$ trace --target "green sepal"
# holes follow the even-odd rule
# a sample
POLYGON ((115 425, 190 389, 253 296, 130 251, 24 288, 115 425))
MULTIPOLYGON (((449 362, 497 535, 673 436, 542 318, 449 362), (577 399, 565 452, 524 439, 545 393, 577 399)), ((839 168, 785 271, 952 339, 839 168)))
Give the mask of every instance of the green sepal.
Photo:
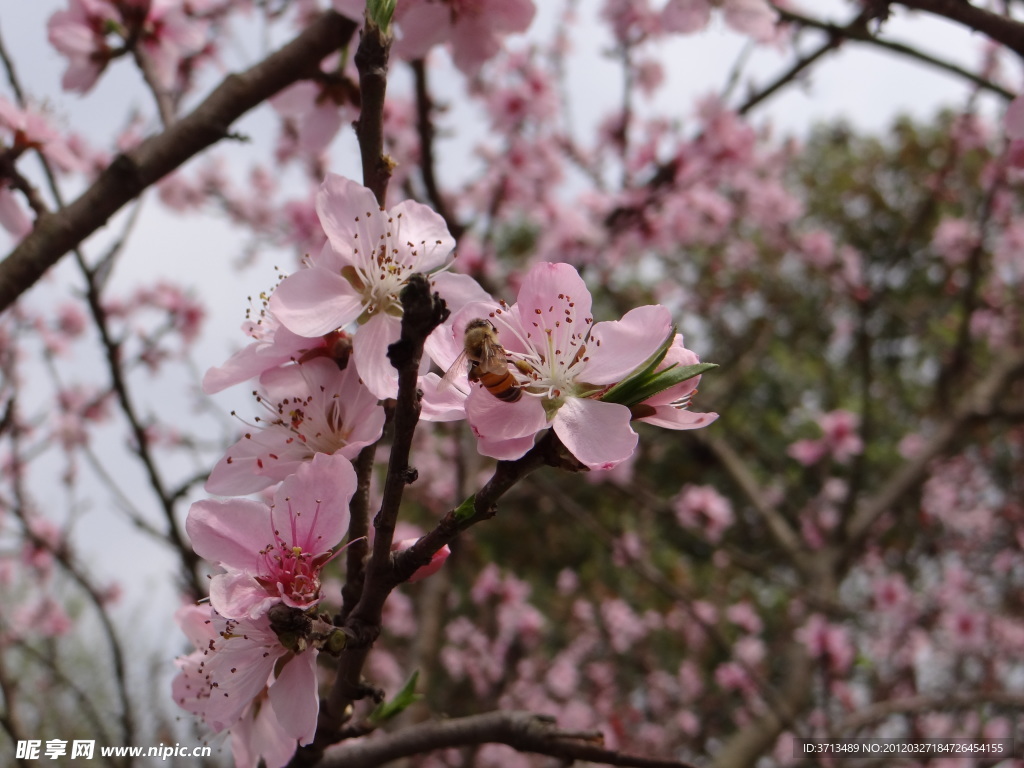
POLYGON ((376 726, 394 717, 402 712, 415 702, 421 700, 424 696, 415 692, 419 673, 417 669, 395 696, 389 701, 381 702, 370 714, 368 720, 376 726))
POLYGON ((664 359, 675 338, 677 330, 674 325, 666 338, 655 352, 632 374, 622 381, 612 387, 599 398, 601 401, 621 404, 632 407, 669 388, 719 366, 709 363, 703 363, 687 366, 672 365, 661 371, 656 370, 664 359))
POLYGON ((453 513, 457 521, 462 522, 472 517, 475 513, 475 493, 465 500, 455 509, 453 513))
POLYGON ((614 397, 609 397, 621 384, 611 390, 602 397, 602 401, 619 403, 631 407, 642 403, 657 394, 689 379, 693 378, 720 366, 712 363, 699 363, 693 365, 685 366, 673 365, 642 380, 632 380, 629 387, 615 393, 614 397))

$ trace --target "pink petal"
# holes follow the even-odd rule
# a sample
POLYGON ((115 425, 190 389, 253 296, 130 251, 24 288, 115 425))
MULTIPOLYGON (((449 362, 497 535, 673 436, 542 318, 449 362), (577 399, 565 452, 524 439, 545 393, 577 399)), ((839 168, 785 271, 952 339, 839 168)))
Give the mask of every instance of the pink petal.
POLYGON ((318 155, 328 147, 341 128, 344 121, 344 117, 341 107, 331 100, 319 105, 302 118, 299 127, 299 133, 298 142, 300 150, 311 155, 318 155))
POLYGON ((217 636, 210 619, 211 613, 209 606, 203 605, 189 604, 181 607, 174 613, 174 618, 179 627, 196 649, 207 647, 209 641, 217 636))
POLYGON ((275 431, 256 430, 247 434, 237 441, 216 464, 204 486, 208 493, 225 496, 242 495, 255 492, 274 484, 293 472, 303 461, 303 457, 294 451, 284 452, 281 434, 275 431))
POLYGON ((284 768, 296 752, 296 740, 282 729, 272 707, 262 706, 253 708, 231 728, 232 755, 236 768, 259 768, 261 756, 266 764, 266 768, 284 768))
POLYGON ((395 255, 421 272, 430 272, 443 264, 455 246, 455 241, 448 231, 445 221, 438 213, 424 204, 411 200, 403 200, 388 211, 389 218, 394 231, 394 244, 398 251, 395 255), (406 254, 414 254, 413 258, 406 254))
MULTIPOLYGON (((210 583, 210 604, 218 613, 226 618, 241 619, 257 619, 281 600, 278 596, 269 594, 252 575, 244 572, 231 572, 214 576, 210 583)), ((255 553, 250 553, 250 567, 255 567, 255 553)))
POLYGON ((472 303, 483 303, 493 305, 497 304, 475 279, 468 275, 446 271, 433 274, 430 281, 432 288, 444 299, 449 310, 453 315, 462 308, 472 303))
POLYGON ((362 250, 367 253, 377 244, 373 241, 365 242, 368 222, 381 215, 380 207, 372 191, 351 180, 336 174, 328 174, 317 193, 316 202, 316 209, 322 225, 330 243, 339 253, 348 254, 352 252, 354 243, 358 238, 364 241, 362 250), (363 232, 363 238, 358 237, 363 232))
MULTIPOLYGON (((408 579, 408 583, 414 583, 424 579, 438 572, 451 554, 450 549, 448 545, 444 545, 441 549, 434 553, 429 563, 417 569, 408 579)), ((418 538, 411 538, 393 542, 392 547, 392 552, 400 552, 410 548, 420 539, 418 538)))
POLYGON ((196 553, 208 561, 244 570, 252 565, 255 553, 274 540, 267 506, 257 501, 241 499, 224 500, 202 500, 192 504, 186 522, 186 531, 196 553))
POLYGON ((719 415, 713 412, 709 413, 695 412, 680 408, 665 405, 655 407, 655 414, 637 419, 640 421, 664 428, 678 430, 684 430, 700 428, 708 425, 715 421, 719 415))
POLYGON ((1012 101, 1007 109, 1005 116, 1005 127, 1008 138, 1013 139, 1024 139, 1024 95, 1019 95, 1012 101))
POLYGON ((460 20, 452 31, 452 56, 457 69, 466 74, 472 74, 501 50, 501 41, 488 19, 478 19, 460 20))
POLYGON ((620 321, 606 321, 595 324, 588 342, 586 355, 591 359, 579 377, 590 384, 611 384, 622 380, 632 373, 654 353, 669 336, 672 324, 670 312, 662 305, 647 305, 630 310, 620 321))
POLYGON ((533 434, 524 437, 494 440, 486 438, 478 437, 477 449, 479 454, 500 460, 514 460, 520 458, 534 446, 534 436, 533 434))
POLYGON ((591 469, 610 469, 632 456, 639 438, 630 425, 631 413, 626 406, 580 398, 567 398, 558 411, 553 421, 554 430, 563 443, 576 458, 591 469))
POLYGON ((312 461, 299 466, 295 473, 286 478, 275 494, 271 516, 274 527, 286 544, 302 547, 305 552, 322 553, 336 546, 346 534, 349 522, 348 505, 356 489, 356 475, 351 463, 341 455, 317 453, 312 461))
POLYGON ((482 10, 482 15, 489 19, 494 29, 503 32, 525 32, 532 22, 536 12, 536 8, 532 0, 488 0, 482 10))
POLYGON ((387 347, 399 339, 401 331, 401 319, 385 314, 376 314, 359 328, 353 339, 353 358, 360 376, 367 389, 377 397, 383 399, 396 397, 398 389, 398 375, 387 356, 387 347))
POLYGON ((710 20, 711 6, 708 0, 669 0, 662 12, 662 24, 666 31, 687 34, 699 31, 705 28, 710 20))
POLYGON ((586 334, 586 325, 591 316, 591 296, 584 282, 574 267, 568 264, 543 262, 533 266, 524 279, 519 291, 517 302, 518 315, 523 329, 530 332, 547 328, 553 329, 555 348, 569 348, 559 342, 566 341, 571 333, 586 334), (565 323, 566 310, 574 315, 573 324, 565 323))
POLYGON ((34 226, 9 189, 0 185, 0 225, 19 240, 29 233, 34 226))
POLYGON ((725 20, 728 25, 738 32, 746 34, 760 42, 770 42, 775 36, 777 15, 765 0, 726 0, 724 7, 725 20))
POLYGON ((285 665, 278 678, 269 689, 269 699, 279 722, 283 730, 304 745, 311 743, 315 735, 319 706, 319 700, 316 673, 316 649, 308 649, 293 658, 285 665))
POLYGON ((320 93, 320 87, 310 81, 301 81, 276 94, 269 101, 272 107, 281 114, 287 116, 299 116, 309 111, 320 93))
POLYGON ((432 47, 448 39, 452 30, 450 9, 442 3, 425 3, 409 4, 399 2, 396 9, 395 18, 398 25, 398 35, 392 46, 392 55, 405 60, 413 60, 423 58, 432 47))
POLYGON ((531 437, 539 431, 547 427, 547 419, 542 402, 538 397, 524 396, 516 402, 505 402, 488 393, 480 384, 474 384, 466 401, 466 413, 473 431, 477 437, 489 440, 504 440, 527 437, 531 437))
MULTIPOLYGON (((653 406, 669 405, 683 398, 694 391, 702 377, 696 376, 658 393, 644 401, 646 405, 653 406)), ((699 358, 694 352, 684 347, 682 334, 676 334, 672 344, 669 348, 658 370, 664 370, 674 365, 687 366, 699 363, 699 358)))
POLYGON ((276 288, 270 299, 270 309, 284 326, 301 336, 310 337, 322 336, 355 320, 362 311, 362 298, 349 282, 339 274, 318 266, 302 269, 286 277, 276 288))
POLYGON ((434 373, 429 373, 420 378, 420 388, 423 393, 420 418, 426 421, 441 422, 462 420, 466 418, 465 405, 466 394, 454 386, 442 386, 441 377, 434 373))

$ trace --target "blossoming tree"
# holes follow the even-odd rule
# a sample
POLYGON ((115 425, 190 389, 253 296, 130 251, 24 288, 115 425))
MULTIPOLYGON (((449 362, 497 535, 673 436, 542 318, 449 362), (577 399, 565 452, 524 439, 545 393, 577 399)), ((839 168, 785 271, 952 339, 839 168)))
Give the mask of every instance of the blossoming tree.
MULTIPOLYGON (((528 0, 283 0, 54 0, 44 34, 61 59, 60 89, 97 102, 120 95, 124 75, 151 103, 89 138, 62 126, 68 102, 42 88, 0 23, 0 220, 11 246, 0 266, 0 592, 0 750, 31 766, 38 743, 56 760, 74 738, 116 747, 155 741, 215 746, 211 766, 533 766, 551 762, 671 767, 813 764, 793 750, 798 737, 960 738, 989 750, 969 764, 1013 759, 1003 748, 1024 706, 1023 511, 1024 265, 1020 224, 1024 117, 1010 57, 1024 53, 1019 10, 937 0, 835 3, 845 21, 782 0, 619 0, 544 5, 528 0), (968 99, 927 126, 903 120, 884 138, 862 137, 839 125, 780 143, 752 123, 756 111, 844 44, 883 48, 963 80, 968 99), (711 28, 784 63, 740 100, 732 91, 662 112, 655 104, 670 82, 662 46, 686 45, 711 28), (186 219, 216 214, 230 221, 239 245, 232 255, 175 237, 177 252, 199 255, 187 287, 133 262, 149 208, 186 219), (886 35, 908 9, 947 19, 985 39, 972 69, 886 35), (139 596, 148 546, 170 554, 180 604, 160 606, 157 637, 179 632, 170 652, 116 607, 139 596), (237 281, 264 284, 228 354, 216 359, 203 320, 237 281), (572 78, 573 46, 598 33, 618 71, 614 99, 572 78), (262 33, 272 51, 225 76, 239 45, 262 33), (577 106, 592 99, 607 113, 581 129, 577 106), (242 254, 220 284, 211 264, 242 254), (105 561, 116 563, 124 586, 106 582, 105 561), (99 529, 103 563, 88 559, 99 529), (140 671, 155 652, 159 674, 140 671)), ((742 52, 728 81, 748 79, 742 52)))

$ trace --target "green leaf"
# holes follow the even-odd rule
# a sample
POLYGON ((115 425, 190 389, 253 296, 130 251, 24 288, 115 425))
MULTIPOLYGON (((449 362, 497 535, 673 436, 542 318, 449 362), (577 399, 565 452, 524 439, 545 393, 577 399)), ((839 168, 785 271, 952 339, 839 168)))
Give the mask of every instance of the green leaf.
POLYGON ((455 518, 460 522, 470 518, 475 514, 475 494, 470 496, 459 505, 454 511, 455 518))
POLYGON ((418 678, 419 670, 415 670, 399 692, 389 701, 382 702, 369 714, 369 719, 372 724, 380 724, 394 717, 402 712, 415 702, 423 698, 421 694, 414 693, 418 678))
POLYGON ((712 363, 699 363, 694 365, 684 366, 673 365, 642 380, 632 381, 629 387, 615 394, 616 399, 610 398, 615 389, 611 390, 602 397, 603 401, 620 403, 630 407, 641 403, 661 392, 687 380, 693 378, 720 366, 712 363))
POLYGON ((397 0, 367 0, 367 17, 383 32, 387 34, 396 5, 397 0))

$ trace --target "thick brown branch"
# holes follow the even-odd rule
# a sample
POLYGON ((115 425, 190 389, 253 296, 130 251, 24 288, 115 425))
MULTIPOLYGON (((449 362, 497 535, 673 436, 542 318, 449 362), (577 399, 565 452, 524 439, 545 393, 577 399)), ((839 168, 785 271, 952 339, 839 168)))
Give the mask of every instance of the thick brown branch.
POLYGON ((1024 57, 1024 23, 978 7, 965 0, 899 0, 899 4, 907 8, 925 11, 956 21, 971 29, 982 33, 1013 50, 1024 57))
POLYGON ((332 753, 324 763, 327 768, 373 768, 401 758, 445 748, 495 743, 505 744, 519 751, 553 756, 568 762, 578 760, 617 766, 632 766, 636 768, 693 768, 692 764, 676 760, 649 758, 626 754, 605 748, 600 733, 570 733, 558 729, 553 718, 522 711, 496 711, 485 714, 450 720, 423 723, 377 739, 348 744, 332 753))
POLYGON ((113 214, 151 185, 206 148, 228 136, 230 125, 242 115, 303 76, 314 65, 338 47, 344 46, 356 29, 353 22, 334 12, 326 12, 290 43, 243 73, 230 75, 190 114, 162 133, 149 139, 131 152, 118 156, 90 187, 64 210, 40 217, 35 228, 0 265, 0 312, 8 307, 66 253, 106 223, 113 214))

